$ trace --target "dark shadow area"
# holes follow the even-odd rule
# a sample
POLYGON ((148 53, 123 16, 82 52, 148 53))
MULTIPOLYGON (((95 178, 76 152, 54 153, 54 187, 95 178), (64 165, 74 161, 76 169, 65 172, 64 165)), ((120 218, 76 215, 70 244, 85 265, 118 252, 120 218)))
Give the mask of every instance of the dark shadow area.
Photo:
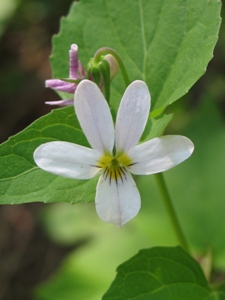
MULTIPOLYGON (((0 51, 0 132, 0 142, 4 142, 11 136, 22 130, 36 119, 50 111, 51 107, 47 106, 43 102, 59 99, 54 91, 45 88, 44 81, 51 78, 51 70, 49 61, 52 45, 52 35, 58 33, 61 17, 66 15, 72 2, 71 0, 58 1, 50 0, 21 0, 14 12, 6 22, 1 36, 0 51)), ((70 246, 59 245, 50 240, 41 227, 38 216, 44 205, 40 203, 14 206, 0 206, 0 300, 32 300, 31 291, 34 286, 49 277, 57 268, 66 254, 76 247, 76 245, 70 246)))

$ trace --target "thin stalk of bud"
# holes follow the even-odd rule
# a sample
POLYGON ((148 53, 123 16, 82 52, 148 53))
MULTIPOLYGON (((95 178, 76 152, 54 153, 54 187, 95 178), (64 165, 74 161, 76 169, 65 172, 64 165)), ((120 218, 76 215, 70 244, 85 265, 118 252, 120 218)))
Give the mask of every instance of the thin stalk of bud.
POLYGON ((117 52, 111 48, 105 47, 102 48, 98 49, 94 56, 95 61, 98 62, 101 60, 102 56, 102 55, 106 55, 110 54, 115 58, 118 63, 121 70, 122 74, 126 87, 132 82, 130 80, 128 74, 121 58, 117 52))

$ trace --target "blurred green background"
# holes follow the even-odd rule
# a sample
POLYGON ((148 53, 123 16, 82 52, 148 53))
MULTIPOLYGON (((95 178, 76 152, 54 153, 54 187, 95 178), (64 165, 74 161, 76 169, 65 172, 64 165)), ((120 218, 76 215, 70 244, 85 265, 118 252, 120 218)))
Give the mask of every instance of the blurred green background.
MULTIPOLYGON (((55 204, 45 205, 40 203, 15 206, 0 206, 0 300, 23 299, 52 300, 73 299, 96 300, 100 298, 115 276, 116 267, 142 248, 160 245, 177 245, 171 226, 159 197, 153 177, 144 177, 137 180, 142 194, 142 210, 136 218, 120 229, 100 221, 95 213, 94 204, 84 205, 55 204)), ((169 108, 168 112, 175 112, 174 117, 166 132, 185 135, 192 139, 195 145, 195 151, 190 160, 165 174, 167 182, 184 230, 195 254, 199 257, 210 251, 213 257, 215 279, 222 280, 225 267, 225 191, 224 185, 225 171, 225 128, 224 124, 225 112, 225 26, 222 22, 219 39, 213 56, 206 73, 184 97, 169 108)), ((44 87, 44 81, 52 76, 49 60, 51 50, 51 37, 59 31, 60 17, 66 15, 72 2, 68 0, 60 1, 46 0, 0 0, 0 55, 1 59, 0 72, 0 142, 4 142, 9 136, 17 133, 39 117, 52 109, 43 102, 59 99, 56 93, 44 87)), ((224 7, 221 15, 225 15, 224 7)))

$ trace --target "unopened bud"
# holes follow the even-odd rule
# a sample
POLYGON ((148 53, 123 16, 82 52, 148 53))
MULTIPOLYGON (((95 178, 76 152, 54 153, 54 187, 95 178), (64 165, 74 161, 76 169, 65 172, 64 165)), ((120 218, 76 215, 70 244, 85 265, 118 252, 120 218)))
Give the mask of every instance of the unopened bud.
POLYGON ((113 55, 109 54, 108 54, 104 56, 104 59, 109 63, 110 71, 110 80, 112 80, 115 76, 117 73, 119 69, 119 65, 117 61, 113 55))

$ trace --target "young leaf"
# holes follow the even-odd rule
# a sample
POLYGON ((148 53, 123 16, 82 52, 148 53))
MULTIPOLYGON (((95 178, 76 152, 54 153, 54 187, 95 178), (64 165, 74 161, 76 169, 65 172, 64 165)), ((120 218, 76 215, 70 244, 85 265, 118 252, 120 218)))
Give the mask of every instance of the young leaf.
MULTIPOLYGON (((166 0, 143 0, 137 1, 123 0, 101 0, 96 1, 84 0, 73 4, 68 16, 62 19, 60 33, 53 40, 54 47, 52 57, 53 77, 68 77, 68 50, 73 42, 79 45, 79 56, 84 66, 98 49, 105 46, 115 49, 120 55, 126 67, 131 80, 142 79, 148 84, 152 97, 152 111, 167 106, 178 99, 187 92, 190 88, 203 74, 209 61, 212 57, 215 44, 217 40, 220 23, 220 14, 221 2, 217 0, 166 0)), ((118 106, 118 96, 123 93, 125 86, 121 76, 116 76, 113 82, 112 99, 118 106)))
POLYGON ((207 283, 199 264, 179 247, 172 248, 160 247, 156 247, 154 248, 142 250, 136 255, 118 267, 116 277, 109 289, 103 297, 102 300, 124 300, 128 299, 139 300, 143 300, 147 299, 152 300, 190 300, 217 299, 224 300, 225 296, 222 292, 218 294, 217 292, 211 290, 207 283))

